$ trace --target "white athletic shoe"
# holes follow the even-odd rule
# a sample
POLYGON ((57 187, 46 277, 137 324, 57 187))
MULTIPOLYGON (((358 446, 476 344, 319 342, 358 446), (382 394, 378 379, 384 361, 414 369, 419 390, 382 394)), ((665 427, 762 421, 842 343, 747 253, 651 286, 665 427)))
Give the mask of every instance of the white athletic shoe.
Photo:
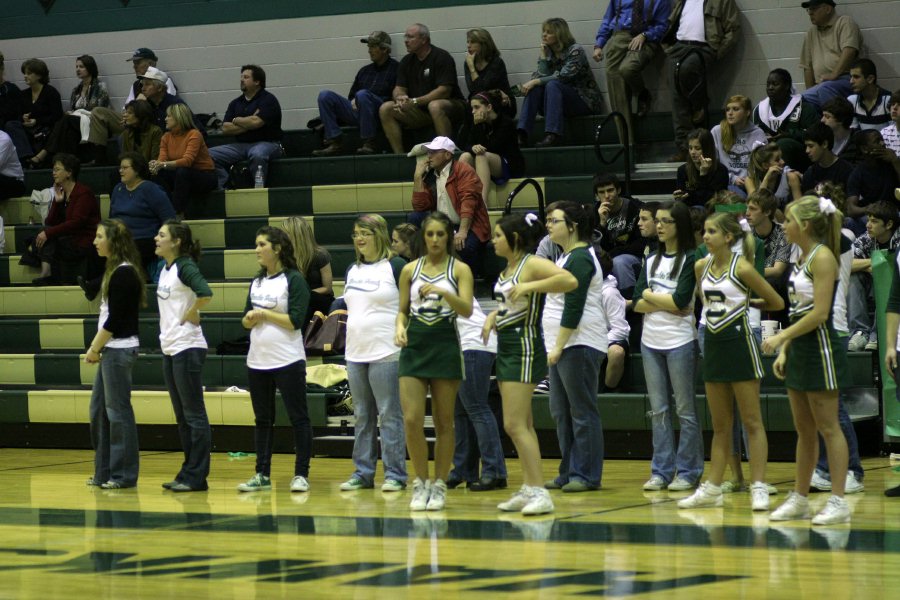
POLYGON ((668 486, 668 491, 687 491, 696 487, 697 487, 697 483, 689 481, 680 475, 676 475, 675 479, 668 486))
POLYGON ((432 486, 430 496, 426 506, 426 510, 431 511, 439 511, 444 509, 447 489, 446 483, 442 479, 437 479, 432 486))
POLYGON ((751 486, 750 490, 751 502, 751 507, 752 511, 768 511, 770 506, 769 493, 767 484, 762 482, 754 482, 751 486))
POLYGON ((788 495, 787 499, 776 509, 770 513, 769 517, 770 521, 781 521, 807 519, 810 517, 808 499, 792 491, 788 495))
POLYGON ((715 507, 719 507, 723 506, 723 495, 720 487, 714 485, 707 481, 701 484, 695 492, 689 497, 679 500, 677 504, 678 508, 685 509, 715 507))
POLYGON ((416 478, 413 483, 413 495, 409 507, 411 511, 425 511, 428 503, 431 492, 431 481, 423 481, 419 478, 416 478))
POLYGON ((852 352, 860 352, 864 350, 869 341, 867 335, 860 331, 853 333, 848 342, 848 350, 852 352))
POLYGON ((814 471, 810 484, 810 488, 823 492, 832 490, 832 484, 830 480, 826 479, 820 475, 817 471, 814 471))
POLYGON ((812 520, 812 525, 831 525, 849 522, 851 515, 846 499, 832 495, 828 500, 825 506, 812 520))
POLYGON ((308 492, 310 488, 309 484, 306 478, 300 475, 293 477, 291 482, 290 489, 291 492, 308 492))
POLYGON ((532 495, 532 489, 528 486, 524 485, 511 496, 509 500, 502 502, 497 505, 498 509, 505 512, 516 512, 520 511, 530 502, 532 495))
POLYGON ((643 490, 648 491, 659 491, 664 489, 667 485, 665 481, 661 476, 657 475, 653 475, 648 481, 643 484, 643 490))
POLYGON ((532 490, 531 500, 520 510, 522 514, 528 516, 545 514, 553 512, 555 508, 549 492, 545 489, 541 487, 534 487, 532 490))
POLYGON ((852 472, 848 471, 846 479, 845 488, 845 494, 852 494, 859 493, 865 490, 864 484, 856 479, 856 476, 852 472))

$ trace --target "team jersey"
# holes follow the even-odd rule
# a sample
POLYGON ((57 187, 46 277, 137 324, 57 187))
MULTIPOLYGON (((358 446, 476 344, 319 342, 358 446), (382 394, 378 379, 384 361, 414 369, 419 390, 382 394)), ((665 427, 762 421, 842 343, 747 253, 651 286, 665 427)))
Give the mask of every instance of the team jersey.
POLYGON ((508 297, 511 290, 519 284, 522 271, 527 261, 531 258, 531 254, 526 254, 515 268, 511 276, 506 277, 501 274, 494 286, 494 300, 498 302, 496 325, 498 331, 510 327, 524 327, 528 335, 536 335, 540 326, 544 295, 538 293, 534 294, 520 295, 514 302, 508 297))
MULTIPOLYGON (((661 248, 654 253, 648 256, 635 287, 633 298, 636 302, 641 300, 644 289, 649 289, 654 293, 671 294, 676 305, 683 309, 692 306, 696 281, 694 271, 695 256, 693 252, 681 255, 663 254, 661 248), (655 260, 659 253, 659 262, 655 260)), ((680 347, 695 340, 696 334, 693 311, 689 309, 686 314, 682 315, 667 311, 655 311, 644 314, 643 322, 642 343, 653 350, 666 350, 680 347)))
POLYGON ((814 284, 811 269, 811 262, 823 244, 817 244, 810 252, 803 264, 794 264, 790 275, 788 287, 789 303, 789 316, 792 321, 796 321, 812 310, 814 305, 814 284))
POLYGON ((250 335, 251 342, 246 365, 251 369, 268 370, 283 367, 306 359, 303 335, 304 323, 310 296, 310 291, 307 283, 298 270, 290 269, 273 275, 254 278, 251 282, 244 313, 254 309, 267 309, 277 313, 289 314, 293 327, 292 331, 268 321, 263 321, 252 327, 250 335))
POLYGON ((737 267, 740 256, 733 253, 728 268, 717 277, 712 274, 712 259, 708 260, 702 274, 700 283, 706 312, 706 323, 707 331, 713 334, 719 333, 731 325, 743 320, 748 313, 750 290, 739 278, 737 272, 737 267))
POLYGON ((422 257, 416 261, 410 284, 410 317, 426 325, 430 326, 443 321, 455 321, 457 314, 440 294, 434 293, 423 296, 420 289, 425 285, 429 284, 458 295, 458 283, 454 275, 455 259, 448 256, 447 265, 445 271, 433 276, 426 275, 423 271, 426 258, 422 257))
POLYGON ((160 317, 160 332, 159 337, 162 352, 167 355, 174 355, 187 349, 208 347, 201 326, 188 322, 182 322, 183 316, 199 297, 211 297, 212 293, 206 281, 193 260, 186 256, 182 256, 175 259, 171 265, 166 266, 161 270, 156 292, 160 317))

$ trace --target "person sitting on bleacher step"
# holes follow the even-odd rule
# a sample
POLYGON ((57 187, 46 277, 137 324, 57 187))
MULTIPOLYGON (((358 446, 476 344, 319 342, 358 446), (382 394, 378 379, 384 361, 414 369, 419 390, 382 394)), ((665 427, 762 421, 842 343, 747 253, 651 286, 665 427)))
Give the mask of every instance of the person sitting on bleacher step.
POLYGON ((26 191, 24 183, 24 173, 12 140, 8 134, 0 129, 0 201, 25 195, 26 191))

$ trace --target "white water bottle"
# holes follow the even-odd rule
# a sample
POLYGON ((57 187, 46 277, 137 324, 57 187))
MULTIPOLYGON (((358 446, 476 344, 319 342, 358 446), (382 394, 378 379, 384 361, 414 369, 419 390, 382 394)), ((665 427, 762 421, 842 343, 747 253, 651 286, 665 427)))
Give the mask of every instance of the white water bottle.
POLYGON ((262 165, 258 165, 255 175, 254 182, 254 189, 260 189, 265 187, 264 177, 263 172, 262 165))

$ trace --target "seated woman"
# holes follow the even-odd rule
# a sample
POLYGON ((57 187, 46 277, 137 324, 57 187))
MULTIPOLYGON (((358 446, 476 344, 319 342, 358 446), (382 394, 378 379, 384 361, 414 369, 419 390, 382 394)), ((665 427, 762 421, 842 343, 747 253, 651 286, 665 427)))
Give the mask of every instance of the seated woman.
POLYGON ((765 133, 769 141, 777 143, 782 150, 785 163, 796 171, 804 172, 810 163, 805 153, 803 134, 808 127, 819 120, 815 107, 803 100, 800 94, 794 93, 791 75, 786 69, 776 68, 769 73, 766 83, 767 98, 761 101, 753 111, 753 120, 765 133))
POLYGON ((503 185, 512 177, 521 177, 524 173, 524 158, 517 142, 515 123, 506 113, 502 113, 502 98, 497 90, 475 93, 470 99, 474 125, 469 134, 468 141, 464 146, 465 152, 460 156, 460 160, 474 167, 482 183, 482 197, 487 201, 492 181, 498 185, 503 185))
POLYGON ((755 145, 767 143, 766 135, 751 119, 753 107, 749 98, 742 95, 732 95, 725 103, 725 118, 717 125, 712 128, 711 132, 718 154, 719 162, 727 167, 729 190, 746 197, 745 181, 748 173, 750 152, 755 145))
POLYGON ((565 20, 561 18, 552 18, 545 21, 542 26, 541 48, 537 69, 530 80, 518 87, 525 98, 518 124, 520 145, 526 145, 537 114, 543 114, 545 118, 545 139, 535 144, 536 148, 557 145, 563 133, 565 117, 598 113, 602 107, 602 96, 592 72, 583 47, 575 41, 565 20))
MULTIPOLYGON (((6 131, 8 122, 20 122, 22 116, 21 112, 22 98, 21 90, 14 84, 4 79, 5 71, 5 56, 0 51, 0 129, 6 131)), ((23 156, 22 150, 14 140, 16 146, 17 156, 23 156)))
POLYGON ((100 218, 100 205, 92 190, 83 184, 77 182, 80 166, 78 159, 71 154, 57 154, 54 158, 52 173, 54 185, 54 200, 51 204, 44 228, 39 232, 34 241, 32 249, 41 259, 41 276, 32 281, 37 285, 74 284, 76 275, 64 273, 62 263, 79 263, 86 260, 89 267, 97 263, 90 258, 97 255, 92 244, 100 218))
POLYGON ((330 252, 317 244, 312 230, 305 219, 296 216, 285 219, 281 227, 287 234, 291 241, 298 269, 310 287, 310 298, 306 316, 304 323, 308 323, 314 313, 318 311, 327 315, 334 300, 333 277, 330 252))
POLYGON ((214 165, 202 134, 195 126, 192 112, 186 104, 175 104, 168 107, 165 120, 167 131, 161 138, 159 158, 150 162, 150 169, 155 181, 163 186, 169 195, 177 213, 183 214, 192 195, 201 195, 215 190, 218 184, 214 165))
POLYGON ((801 180, 798 173, 785 164, 781 147, 775 143, 770 143, 765 145, 758 146, 751 151, 749 172, 746 183, 748 193, 752 193, 760 189, 768 189, 776 199, 781 210, 792 200, 802 197, 801 190, 801 180))
MULTIPOLYGON (((70 111, 55 124, 48 137, 45 147, 30 159, 31 166, 37 168, 45 166, 50 157, 60 152, 78 155, 82 147, 82 136, 81 125, 82 117, 73 113, 78 110, 89 111, 98 106, 109 107, 109 96, 106 84, 100 80, 97 64, 91 55, 83 55, 76 58, 75 73, 80 82, 73 90, 70 99, 70 111)), ((96 157, 82 155, 86 161, 91 161, 96 157)), ((84 145, 85 150, 91 147, 84 145)))
POLYGON ((490 33, 481 27, 468 30, 466 34, 467 38, 464 77, 470 100, 477 93, 495 90, 499 92, 503 102, 494 107, 497 111, 514 118, 517 111, 516 101, 513 99, 506 66, 490 33))
POLYGON ((6 128, 8 134, 12 137, 18 151, 20 160, 32 157, 43 148, 55 124, 63 117, 63 113, 60 94, 53 86, 49 85, 49 70, 43 60, 31 58, 23 62, 21 68, 27 88, 22 95, 22 120, 8 122, 6 128))
POLYGON ((122 144, 123 152, 137 152, 143 156, 148 163, 156 159, 159 155, 163 132, 155 122, 154 108, 147 100, 133 100, 126 105, 123 116, 125 128, 122 134, 122 144))
POLYGON ((724 165, 720 163, 713 138, 708 130, 700 128, 689 133, 687 137, 689 160, 678 168, 676 179, 676 190, 673 194, 675 200, 680 200, 691 206, 703 206, 717 192, 728 188, 728 172, 724 165))

